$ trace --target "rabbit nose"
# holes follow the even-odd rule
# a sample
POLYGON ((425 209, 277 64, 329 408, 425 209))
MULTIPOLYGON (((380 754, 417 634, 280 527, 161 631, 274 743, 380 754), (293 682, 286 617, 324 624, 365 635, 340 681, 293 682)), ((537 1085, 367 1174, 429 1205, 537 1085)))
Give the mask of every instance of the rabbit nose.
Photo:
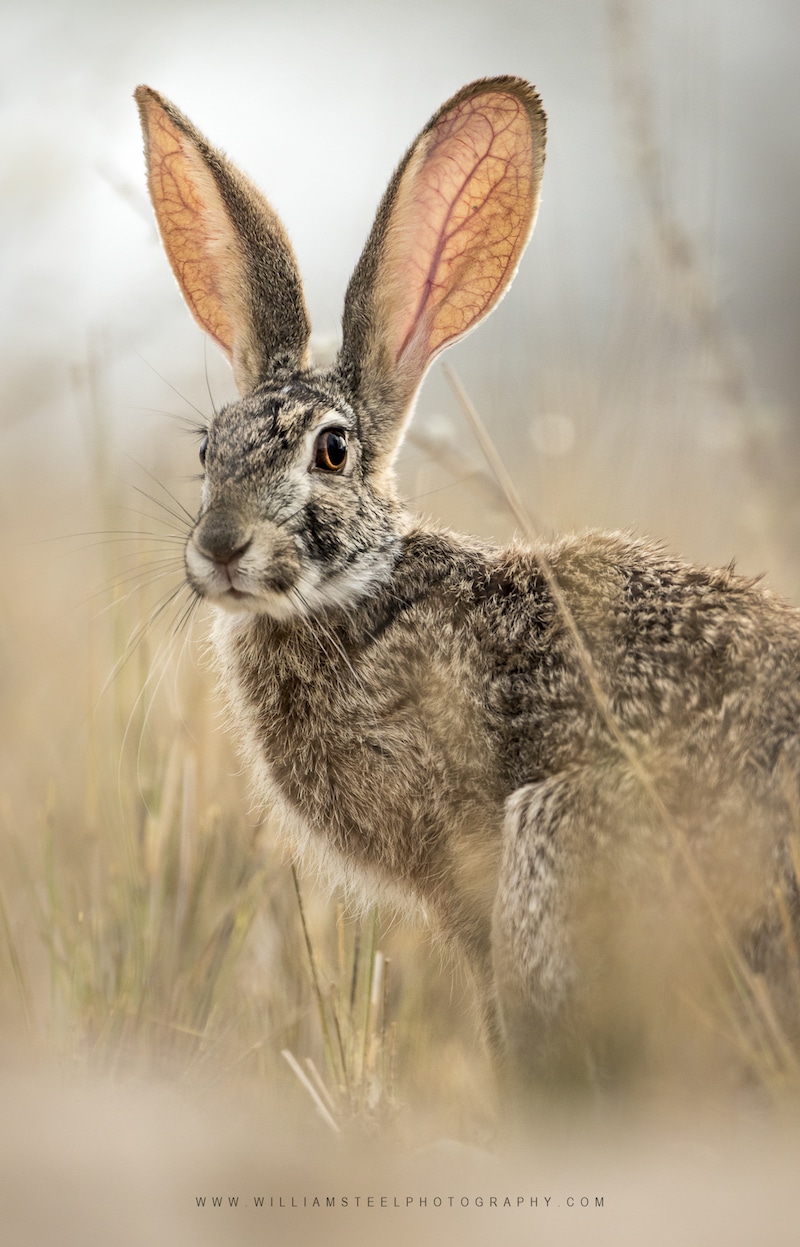
POLYGON ((210 559, 218 566, 229 567, 240 559, 252 543, 252 535, 242 531, 233 518, 219 513, 209 512, 198 526, 194 534, 194 543, 198 551, 210 559))

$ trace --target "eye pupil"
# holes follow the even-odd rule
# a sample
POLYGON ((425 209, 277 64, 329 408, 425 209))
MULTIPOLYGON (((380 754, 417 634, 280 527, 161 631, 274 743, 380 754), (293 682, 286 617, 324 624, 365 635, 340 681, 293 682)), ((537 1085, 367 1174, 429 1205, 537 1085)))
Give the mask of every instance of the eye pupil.
POLYGON ((335 472, 343 468, 347 459, 347 440, 345 432, 339 429, 327 429, 320 433, 317 440, 315 452, 315 467, 326 471, 335 472))
POLYGON ((206 456, 208 445, 208 437, 206 434, 203 438, 200 444, 198 453, 201 465, 205 467, 206 456))

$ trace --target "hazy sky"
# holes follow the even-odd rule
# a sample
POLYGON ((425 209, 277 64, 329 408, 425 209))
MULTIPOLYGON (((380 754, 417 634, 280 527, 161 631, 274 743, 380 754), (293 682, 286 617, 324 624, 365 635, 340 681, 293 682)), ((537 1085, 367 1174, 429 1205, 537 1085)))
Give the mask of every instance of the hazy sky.
MULTIPOLYGON (((314 328, 323 336, 337 333, 342 295, 388 175, 413 135, 446 97, 472 78, 503 72, 519 73, 538 84, 549 116, 549 150, 539 226, 512 293, 486 328, 458 350, 467 373, 473 360, 492 358, 495 378, 514 371, 525 384, 538 367, 601 368, 609 323, 620 315, 616 302, 632 266, 651 243, 647 196, 656 194, 690 239, 717 304, 742 344, 744 362, 766 403, 794 420, 800 383, 798 359, 800 64, 800 26, 796 0, 490 0, 342 0, 214 0, 48 3, 39 1, 5 12, 0 79, 4 346, 2 419, 10 438, 20 425, 45 437, 69 408, 70 377, 93 353, 103 361, 108 418, 123 421, 149 401, 156 376, 183 388, 191 371, 204 393, 206 360, 219 393, 228 375, 184 311, 158 245, 145 195, 141 143, 131 91, 142 80, 168 95, 261 185, 288 225, 305 275, 314 328), (634 140, 641 122, 649 145, 644 159, 634 140)), ((649 315, 647 279, 637 287, 625 316, 649 315)))

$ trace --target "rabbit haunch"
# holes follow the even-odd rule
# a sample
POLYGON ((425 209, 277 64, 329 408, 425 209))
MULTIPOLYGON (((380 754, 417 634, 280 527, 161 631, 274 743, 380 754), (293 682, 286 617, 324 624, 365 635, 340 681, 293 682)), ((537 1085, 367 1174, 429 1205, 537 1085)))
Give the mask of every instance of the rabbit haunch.
POLYGON ((502 550, 420 523, 398 501, 391 467, 423 375, 439 351, 474 328, 495 306, 510 282, 535 220, 544 159, 545 119, 535 92, 519 79, 497 77, 468 85, 437 112, 405 155, 389 184, 345 297, 342 350, 331 368, 315 371, 308 360, 309 327, 299 274, 285 231, 262 195, 168 102, 144 86, 138 90, 153 201, 166 252, 193 315, 228 353, 242 398, 213 416, 208 428, 201 507, 185 552, 189 585, 219 609, 213 636, 233 731, 251 763, 261 795, 297 848, 404 904, 418 904, 473 967, 490 1036, 503 1040, 513 1068, 533 1077, 586 1066, 594 983, 606 1008, 620 961, 610 935, 621 915, 644 916, 657 940, 632 939, 630 949, 663 945, 664 896, 692 894, 710 947, 737 938, 754 969, 785 982, 784 914, 798 915, 798 889, 788 846, 799 808, 800 621, 797 612, 731 571, 699 569, 625 535, 590 533, 546 545, 502 550))

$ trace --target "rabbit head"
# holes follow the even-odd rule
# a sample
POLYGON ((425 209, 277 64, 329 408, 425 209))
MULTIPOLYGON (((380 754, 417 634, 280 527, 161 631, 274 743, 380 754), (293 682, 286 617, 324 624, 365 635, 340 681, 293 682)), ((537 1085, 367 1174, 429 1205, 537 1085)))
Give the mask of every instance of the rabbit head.
POLYGON ((150 191, 166 253, 190 309, 200 325, 227 353, 241 398, 213 416, 200 451, 205 474, 200 512, 185 550, 188 579, 196 592, 222 608, 285 619, 355 604, 390 575, 405 521, 393 487, 392 465, 421 382, 437 353, 467 334, 494 308, 510 284, 534 224, 544 159, 545 118, 535 91, 519 78, 503 77, 476 82, 462 89, 435 114, 405 155, 388 186, 346 294, 341 352, 330 370, 315 370, 309 364, 310 327, 296 260, 283 226, 263 196, 172 104, 144 85, 136 91, 144 133, 150 191))

